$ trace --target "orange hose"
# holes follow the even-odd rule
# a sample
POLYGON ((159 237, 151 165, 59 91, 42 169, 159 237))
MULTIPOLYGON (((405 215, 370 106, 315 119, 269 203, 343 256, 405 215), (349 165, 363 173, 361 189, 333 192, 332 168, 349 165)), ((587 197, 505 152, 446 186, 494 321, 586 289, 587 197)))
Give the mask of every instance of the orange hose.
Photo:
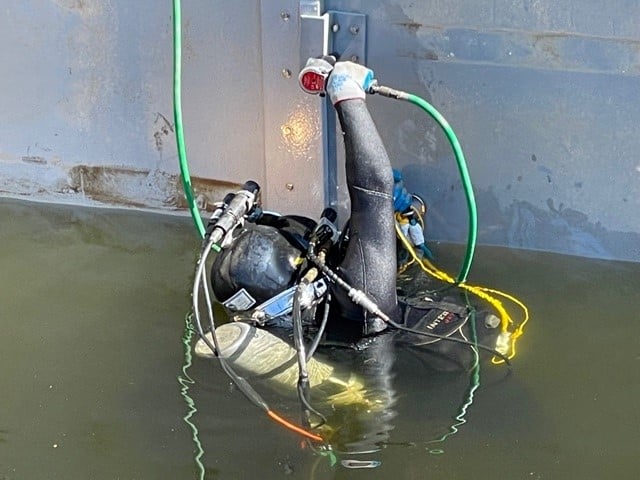
POLYGON ((271 410, 267 410, 267 414, 273 419, 277 422, 289 429, 293 431, 310 439, 321 442, 323 438, 313 433, 308 431, 301 427, 289 422, 271 410))

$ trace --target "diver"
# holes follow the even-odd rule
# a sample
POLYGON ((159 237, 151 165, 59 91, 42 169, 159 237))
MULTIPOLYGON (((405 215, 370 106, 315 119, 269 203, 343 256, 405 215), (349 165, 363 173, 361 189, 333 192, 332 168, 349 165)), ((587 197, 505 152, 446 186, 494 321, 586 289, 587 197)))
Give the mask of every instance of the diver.
MULTIPOLYGON (((437 356, 447 356, 455 345, 441 345, 444 338, 470 345, 462 329, 472 315, 470 309, 462 300, 436 294, 426 297, 398 299, 397 280, 398 263, 396 240, 396 221, 416 230, 416 220, 410 209, 412 197, 403 186, 400 172, 393 170, 387 152, 366 104, 366 94, 375 82, 373 71, 357 63, 342 61, 333 64, 325 59, 310 59, 308 64, 328 73, 323 89, 335 108, 343 134, 346 159, 346 179, 350 200, 350 217, 339 236, 334 224, 335 212, 323 215, 319 222, 295 215, 282 216, 256 210, 249 219, 253 224, 240 229, 226 243, 214 262, 211 271, 211 283, 216 298, 231 312, 255 311, 252 317, 262 326, 290 326, 290 312, 296 287, 305 280, 305 271, 320 268, 324 282, 314 282, 316 299, 327 300, 330 313, 323 336, 326 343, 364 348, 392 325, 407 331, 395 335, 399 341, 412 345, 435 344, 430 346, 437 356)), ((487 313, 479 324, 479 339, 497 331, 497 317, 487 313)), ((428 257, 432 255, 422 237, 412 243, 428 257)), ((452 360, 460 365, 469 364, 458 357, 464 349, 459 348, 452 360)), ((320 309, 315 313, 315 324, 320 323, 320 309)), ((307 303, 316 307, 320 302, 313 299, 307 303)))
MULTIPOLYGON (((397 397, 393 383, 396 346, 419 350, 428 369, 447 372, 476 371, 480 350, 509 360, 497 350, 501 320, 488 311, 477 311, 452 278, 447 287, 425 289, 426 283, 403 285, 398 273, 404 251, 411 248, 411 258, 433 258, 421 230, 426 207, 422 200, 406 191, 400 171, 392 169, 390 159, 366 104, 366 95, 377 87, 372 70, 352 62, 331 62, 326 59, 310 59, 306 65, 324 74, 319 85, 335 108, 344 138, 346 178, 350 200, 350 217, 340 230, 336 225, 336 211, 325 207, 318 221, 298 215, 287 215, 261 210, 259 185, 249 180, 241 190, 219 202, 208 224, 196 270, 192 296, 195 323, 200 337, 194 349, 199 356, 218 358, 224 371, 251 402, 283 425, 315 441, 331 440, 331 444, 344 454, 358 454, 357 467, 377 465, 377 460, 364 460, 359 456, 377 452, 389 440, 397 397), (278 416, 246 379, 265 380, 296 388, 303 412, 303 430, 278 416), (216 301, 223 306, 231 321, 216 326, 205 272, 208 254, 216 251, 208 279, 216 301), (209 324, 206 333, 200 321, 199 304, 203 296, 206 301, 209 324), (331 405, 329 418, 313 406, 316 402, 326 400, 331 405), (331 425, 340 425, 339 434, 330 433, 331 425)), ((484 295, 480 289, 471 289, 477 294, 484 295)))

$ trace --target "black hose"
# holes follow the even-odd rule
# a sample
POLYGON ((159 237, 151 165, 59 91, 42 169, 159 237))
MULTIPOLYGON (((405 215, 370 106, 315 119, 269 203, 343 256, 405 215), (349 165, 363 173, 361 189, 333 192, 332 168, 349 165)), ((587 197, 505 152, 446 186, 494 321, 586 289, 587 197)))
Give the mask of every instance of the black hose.
POLYGON ((317 333, 309 348, 307 354, 306 359, 308 362, 315 353, 323 335, 327 324, 329 315, 331 298, 331 294, 327 293, 325 300, 325 305, 322 320, 317 333))
POLYGON ((301 311, 300 298, 305 288, 308 284, 306 282, 302 281, 297 287, 294 293, 292 312, 293 333, 294 343, 297 354, 299 370, 299 376, 300 380, 308 380, 307 359, 303 335, 302 318, 301 320, 302 315, 301 311))
POLYGON ((305 382, 298 382, 297 388, 298 394, 299 399, 303 406, 306 411, 304 412, 306 424, 310 427, 316 429, 327 423, 326 417, 317 410, 310 404, 309 398, 309 386, 308 381, 305 382), (319 418, 319 422, 312 426, 309 420, 309 412, 319 418))
POLYGON ((350 297, 369 312, 378 316, 387 323, 397 329, 405 332, 462 344, 473 347, 477 347, 483 350, 490 352, 494 355, 502 359, 507 365, 511 365, 509 359, 503 354, 487 346, 455 338, 435 334, 418 330, 403 326, 394 321, 380 309, 366 293, 353 288, 349 284, 317 257, 314 252, 315 245, 312 241, 306 256, 330 279, 335 283, 349 292, 350 297))
POLYGON ((192 296, 193 307, 196 326, 199 336, 217 357, 223 370, 243 394, 255 405, 259 408, 265 411, 269 410, 268 405, 246 380, 235 372, 225 359, 220 356, 220 350, 215 330, 215 326, 211 298, 206 280, 205 267, 206 269, 206 261, 214 243, 212 240, 205 242, 200 254, 197 265, 192 296), (207 305, 207 311, 212 339, 212 343, 206 336, 200 320, 199 301, 200 288, 201 284, 207 305))
POLYGON ((305 279, 298 286, 294 293, 292 312, 292 316, 294 343, 296 349, 299 369, 299 377, 297 385, 297 390, 299 399, 303 407, 303 415, 306 422, 310 427, 309 413, 311 413, 320 419, 319 423, 312 428, 317 428, 326 423, 326 417, 319 412, 310 404, 309 397, 309 382, 307 364, 312 354, 308 356, 306 351, 303 334, 302 319, 302 311, 300 303, 300 298, 304 290, 309 284, 305 279))

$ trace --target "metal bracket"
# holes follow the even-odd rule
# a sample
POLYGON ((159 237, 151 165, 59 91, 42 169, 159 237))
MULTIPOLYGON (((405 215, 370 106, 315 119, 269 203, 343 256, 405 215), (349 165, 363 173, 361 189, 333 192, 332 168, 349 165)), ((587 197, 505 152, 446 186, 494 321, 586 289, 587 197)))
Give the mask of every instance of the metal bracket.
POLYGON ((366 63, 366 15, 362 14, 337 11, 328 11, 330 30, 328 34, 329 42, 328 49, 328 53, 335 56, 341 60, 349 60, 353 62, 364 64, 366 63))
POLYGON ((362 14, 338 11, 328 11, 322 15, 301 15, 301 37, 300 41, 301 69, 305 64, 307 59, 311 57, 319 57, 323 55, 333 55, 342 60, 348 60, 362 64, 366 64, 366 15, 362 14))
POLYGON ((328 43, 329 19, 329 15, 327 13, 318 16, 314 15, 301 15, 300 18, 301 23, 300 28, 300 61, 299 70, 305 66, 308 59, 320 57, 328 54, 328 43))

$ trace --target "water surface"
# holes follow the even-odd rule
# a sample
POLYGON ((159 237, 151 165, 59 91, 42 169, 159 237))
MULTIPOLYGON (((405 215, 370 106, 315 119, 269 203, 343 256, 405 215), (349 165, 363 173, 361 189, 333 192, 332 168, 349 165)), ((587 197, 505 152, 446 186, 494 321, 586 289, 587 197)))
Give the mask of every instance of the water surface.
MULTIPOLYGON (((383 413, 320 407, 336 429, 336 445, 362 444, 361 435, 372 435, 380 450, 366 455, 336 455, 334 466, 330 457, 314 454, 299 438, 275 425, 241 395, 212 361, 196 358, 189 372, 195 383, 188 390, 198 410, 192 418, 198 429, 207 478, 406 479, 507 478, 511 479, 640 478, 640 415, 636 406, 640 390, 640 325, 638 318, 640 265, 492 248, 479 248, 469 282, 502 289, 518 296, 528 305, 532 316, 511 371, 486 364, 481 370, 480 384, 457 432, 440 442, 467 401, 471 377, 467 372, 438 372, 418 352, 398 351, 382 377, 371 378, 367 364, 339 353, 329 354, 347 370, 354 367, 373 387, 384 388, 391 399, 383 413), (377 468, 354 470, 340 466, 344 459, 374 460, 377 468)), ((1 228, 0 335, 0 479, 199 479, 191 431, 182 419, 187 410, 177 379, 184 364, 182 338, 198 241, 189 219, 136 212, 47 205, 0 199, 1 228)), ((298 421, 300 412, 295 398, 256 383, 266 400, 285 417, 298 421)), ((434 245, 436 257, 452 273, 461 257, 460 249, 434 245)))

